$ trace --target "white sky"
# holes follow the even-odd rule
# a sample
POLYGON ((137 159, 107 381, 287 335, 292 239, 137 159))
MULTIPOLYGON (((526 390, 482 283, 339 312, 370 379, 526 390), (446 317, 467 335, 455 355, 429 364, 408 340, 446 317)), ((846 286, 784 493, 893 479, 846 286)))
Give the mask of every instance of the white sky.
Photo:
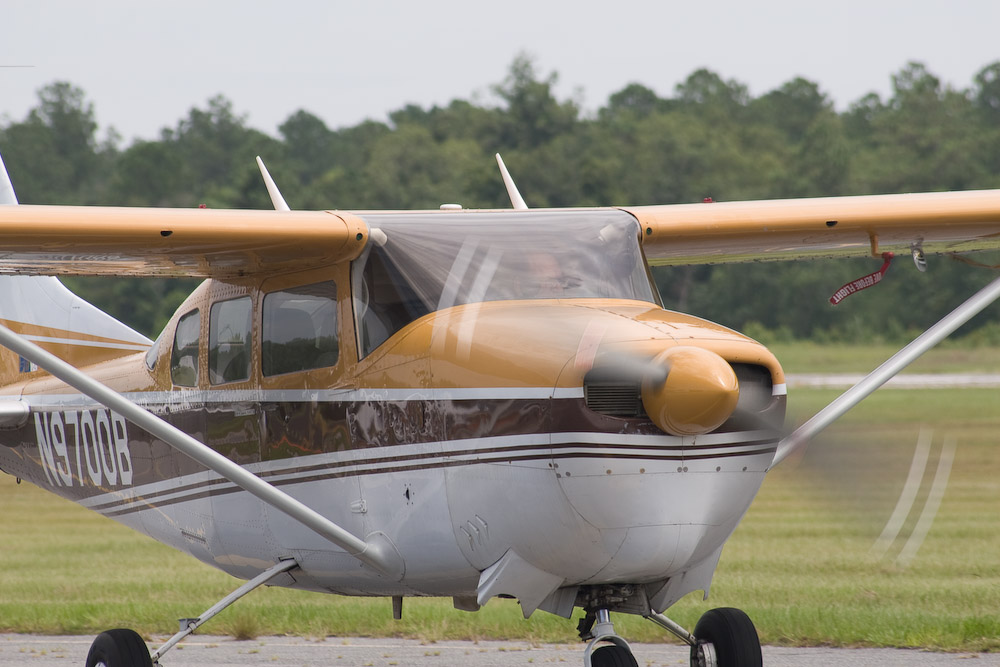
POLYGON ((386 113, 412 102, 425 107, 459 98, 491 104, 490 86, 503 80, 514 57, 523 51, 533 55, 540 75, 558 72, 560 99, 581 92, 585 110, 593 111, 629 82, 640 82, 665 97, 699 66, 746 84, 756 97, 800 75, 819 84, 841 110, 872 90, 887 98, 893 74, 915 59, 952 87, 967 88, 980 68, 1000 58, 1000 0, 839 0, 835 2, 719 0, 636 0, 557 2, 522 0, 482 3, 471 0, 379 1, 263 0, 2 0, 0 18, 0 123, 21 120, 37 102, 36 90, 58 79, 80 86, 94 106, 102 131, 112 124, 129 144, 134 137, 153 139, 217 93, 225 94, 251 125, 277 137, 277 126, 297 109, 306 109, 334 128, 353 125, 366 118, 385 120, 386 113))

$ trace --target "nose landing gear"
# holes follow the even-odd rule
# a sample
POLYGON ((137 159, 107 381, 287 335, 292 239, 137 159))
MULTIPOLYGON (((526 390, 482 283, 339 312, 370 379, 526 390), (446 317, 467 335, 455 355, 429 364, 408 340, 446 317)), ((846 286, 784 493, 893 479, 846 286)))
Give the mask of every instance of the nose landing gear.
POLYGON ((615 634, 608 610, 604 607, 587 613, 578 626, 581 638, 590 640, 584 652, 584 667, 639 667, 627 641, 615 634), (603 641, 609 645, 597 647, 603 641))
MULTIPOLYGON (((644 617, 675 635, 691 647, 690 660, 691 667, 762 667, 762 656, 760 642, 754 625, 745 612, 734 608, 717 608, 707 612, 699 619, 693 634, 661 614, 651 613, 644 617)), ((622 637, 616 636, 607 608, 589 611, 579 624, 580 636, 589 641, 584 654, 584 667, 637 667, 637 662, 628 643, 622 637), (597 647, 601 642, 608 645, 597 647)))

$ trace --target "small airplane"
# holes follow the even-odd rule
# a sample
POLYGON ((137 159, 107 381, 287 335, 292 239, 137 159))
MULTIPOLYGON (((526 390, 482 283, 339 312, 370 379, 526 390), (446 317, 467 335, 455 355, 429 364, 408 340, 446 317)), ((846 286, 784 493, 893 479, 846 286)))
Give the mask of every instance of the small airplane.
MULTIPOLYGON (((291 211, 261 162, 261 171, 276 211, 21 206, 0 162, 0 466, 0 468, 248 582, 198 617, 181 620, 181 631, 151 653, 137 632, 115 628, 95 638, 86 665, 113 667, 156 664, 173 645, 244 594, 263 584, 338 594, 391 597, 396 618, 407 596, 451 597, 458 610, 475 611, 495 596, 517 598, 526 618, 539 609, 568 618, 580 607, 585 666, 638 665, 627 640, 615 633, 609 612, 638 614, 690 644, 692 666, 761 665, 760 641, 750 618, 737 608, 712 609, 689 631, 662 614, 682 596, 709 588, 721 551, 771 469, 931 346, 1000 296, 1000 281, 993 282, 790 435, 784 432, 786 385, 781 365, 767 347, 725 327, 662 308, 648 265, 911 253, 918 266, 929 254, 1000 248, 1000 190, 630 207, 530 210, 497 155, 512 210, 350 211, 291 211), (154 342, 72 294, 53 275, 199 276, 206 280, 187 298, 154 342)), ((848 293, 878 281, 870 276, 844 288, 848 293)))

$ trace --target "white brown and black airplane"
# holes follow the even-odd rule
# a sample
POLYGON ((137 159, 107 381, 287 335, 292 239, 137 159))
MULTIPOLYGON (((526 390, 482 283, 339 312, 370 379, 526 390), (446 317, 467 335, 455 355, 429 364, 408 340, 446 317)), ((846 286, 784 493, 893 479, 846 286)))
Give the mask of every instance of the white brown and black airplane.
POLYGON ((391 597, 397 617, 407 596, 452 597, 457 608, 473 612, 497 595, 517 598, 526 617, 539 609, 569 618, 581 606, 584 665, 637 665, 629 644, 615 633, 609 611, 648 617, 691 645, 691 665, 760 665, 760 643, 750 619, 736 608, 709 610, 690 633, 661 614, 684 595, 708 589, 723 548, 770 469, 909 362, 1000 296, 1000 282, 993 282, 800 429, 782 436, 786 391, 782 367, 764 346, 723 326, 663 308, 646 265, 752 260, 962 251, 1000 248, 1000 191, 873 196, 640 207, 537 210, 528 209, 500 162, 514 210, 442 210, 402 212, 290 211, 265 170, 276 211, 21 206, 0 163, 0 229, 0 429, 0 468, 248 581, 152 653, 136 632, 117 628, 96 638, 87 665, 146 666, 240 595, 265 584, 338 594, 391 597), (66 274, 205 277, 153 342, 70 293, 53 276, 66 274))

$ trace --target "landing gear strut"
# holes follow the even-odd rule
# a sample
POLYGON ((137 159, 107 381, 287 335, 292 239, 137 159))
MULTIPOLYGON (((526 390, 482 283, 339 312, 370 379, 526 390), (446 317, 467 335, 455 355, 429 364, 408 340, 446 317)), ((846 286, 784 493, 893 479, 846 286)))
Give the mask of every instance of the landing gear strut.
POLYGON ((622 638, 615 634, 608 610, 604 608, 588 611, 585 617, 580 621, 578 628, 582 639, 590 639, 584 654, 584 667, 638 667, 638 663, 632 654, 629 644, 622 638), (598 647, 598 643, 607 643, 608 645, 598 647))
POLYGON ((117 629, 104 632, 97 637, 91 647, 86 663, 87 667, 152 667, 164 653, 207 621, 251 591, 263 585, 280 574, 297 567, 297 562, 293 559, 284 559, 241 586, 235 591, 206 611, 198 618, 180 619, 180 630, 162 646, 151 654, 142 638, 136 632, 126 629, 117 629))
POLYGON ((691 646, 690 667, 762 667, 762 655, 758 636, 751 620, 743 611, 733 608, 718 608, 706 612, 700 619, 693 634, 689 633, 680 626, 661 614, 649 614, 646 618, 669 631, 691 646))

